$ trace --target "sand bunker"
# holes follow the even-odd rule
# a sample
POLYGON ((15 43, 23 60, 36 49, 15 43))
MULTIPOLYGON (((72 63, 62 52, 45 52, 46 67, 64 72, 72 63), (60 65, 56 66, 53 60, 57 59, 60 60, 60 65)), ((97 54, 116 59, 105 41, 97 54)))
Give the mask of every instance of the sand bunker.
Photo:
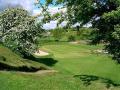
POLYGON ((97 49, 99 50, 95 50, 92 52, 99 53, 107 54, 109 53, 105 50, 101 50, 97 49))
POLYGON ((39 49, 39 50, 34 53, 34 55, 39 56, 46 56, 50 54, 48 53, 43 51, 39 49))

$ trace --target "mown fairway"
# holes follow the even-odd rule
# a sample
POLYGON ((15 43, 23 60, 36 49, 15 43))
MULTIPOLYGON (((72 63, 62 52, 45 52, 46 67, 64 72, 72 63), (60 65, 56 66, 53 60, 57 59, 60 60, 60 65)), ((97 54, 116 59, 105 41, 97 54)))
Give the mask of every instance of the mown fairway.
POLYGON ((94 50, 101 49, 102 47, 102 45, 93 46, 91 45, 80 44, 76 45, 77 44, 61 43, 49 43, 41 46, 41 50, 42 49, 51 53, 51 55, 43 58, 49 62, 47 63, 43 63, 58 71, 58 73, 56 73, 52 74, 52 73, 36 75, 33 74, 33 75, 22 74, 18 72, 0 72, 0 90, 120 90, 120 65, 116 64, 115 61, 112 60, 110 56, 103 54, 99 54, 93 53, 94 50))

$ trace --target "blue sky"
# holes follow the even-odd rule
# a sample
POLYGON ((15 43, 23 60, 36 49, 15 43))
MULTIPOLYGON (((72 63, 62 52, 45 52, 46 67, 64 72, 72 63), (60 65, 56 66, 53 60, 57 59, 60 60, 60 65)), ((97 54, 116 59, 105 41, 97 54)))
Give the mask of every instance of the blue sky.
POLYGON ((40 0, 40 2, 44 4, 45 2, 45 0, 40 0))

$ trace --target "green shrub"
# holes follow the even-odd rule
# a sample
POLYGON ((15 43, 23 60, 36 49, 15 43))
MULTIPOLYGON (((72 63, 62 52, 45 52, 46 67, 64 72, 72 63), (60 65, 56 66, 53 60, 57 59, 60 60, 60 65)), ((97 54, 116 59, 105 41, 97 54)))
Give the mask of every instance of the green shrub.
POLYGON ((0 61, 6 61, 6 58, 4 56, 0 56, 0 61))
POLYGON ((68 37, 68 41, 75 41, 75 39, 76 41, 75 36, 71 35, 69 36, 68 37))
POLYGON ((91 34, 93 30, 94 29, 88 28, 81 28, 79 32, 79 36, 77 33, 77 39, 78 39, 82 40, 80 39, 85 40, 88 39, 86 40, 93 38, 93 36, 91 34))
POLYGON ((64 29, 60 28, 57 28, 51 31, 53 38, 54 36, 55 41, 60 41, 60 40, 64 35, 64 29))

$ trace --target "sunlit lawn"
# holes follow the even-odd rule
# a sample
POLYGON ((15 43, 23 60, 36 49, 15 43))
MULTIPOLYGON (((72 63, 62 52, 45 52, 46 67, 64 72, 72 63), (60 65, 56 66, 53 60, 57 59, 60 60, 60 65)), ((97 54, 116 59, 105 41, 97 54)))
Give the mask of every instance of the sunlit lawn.
POLYGON ((58 71, 58 73, 51 74, 51 73, 40 75, 29 75, 23 74, 16 72, 0 72, 0 90, 120 90, 120 85, 119 87, 120 81, 120 65, 116 64, 116 62, 112 60, 110 56, 103 54, 99 54, 93 53, 94 50, 101 49, 104 47, 102 45, 92 46, 94 45, 77 44, 79 45, 70 44, 67 42, 60 43, 56 42, 58 43, 48 43, 41 46, 42 49, 47 51, 52 54, 46 58, 52 58, 58 62, 52 64, 50 67, 58 71))

